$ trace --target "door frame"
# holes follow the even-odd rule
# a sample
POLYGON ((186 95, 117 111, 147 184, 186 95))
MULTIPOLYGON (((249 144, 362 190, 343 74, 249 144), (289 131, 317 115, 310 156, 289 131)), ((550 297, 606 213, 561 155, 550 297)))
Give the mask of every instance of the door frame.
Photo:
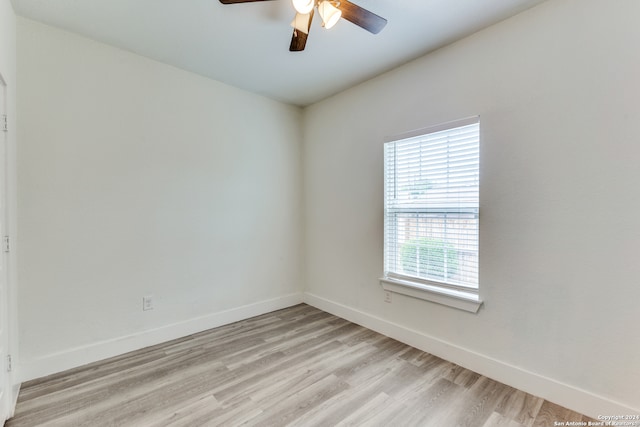
MULTIPOLYGON (((11 106, 15 105, 9 100, 13 93, 0 69, 0 89, 3 93, 3 102, 0 106, 0 115, 8 115, 8 131, 0 130, 0 144, 4 144, 4 163, 0 169, 4 175, 0 180, 4 188, 0 189, 0 197, 4 197, 4 203, 0 203, 0 207, 4 210, 4 216, 5 226, 3 232, 5 236, 10 236, 9 244, 10 248, 9 253, 1 253, 5 257, 5 268, 2 274, 6 274, 4 294, 4 301, 0 301, 3 307, 0 313, 5 318, 0 320, 4 326, 5 332, 2 345, 6 349, 5 356, 11 356, 11 363, 7 360, 0 360, 0 368, 4 372, 3 379, 3 387, 6 397, 0 404, 0 418, 4 417, 8 418, 13 415, 21 383, 17 383, 16 369, 17 329, 17 295, 15 283, 16 273, 16 255, 15 246, 16 226, 14 222, 16 210, 17 193, 16 186, 16 166, 14 118, 12 116, 14 112, 11 106)), ((0 424, 4 421, 0 419, 0 424)))

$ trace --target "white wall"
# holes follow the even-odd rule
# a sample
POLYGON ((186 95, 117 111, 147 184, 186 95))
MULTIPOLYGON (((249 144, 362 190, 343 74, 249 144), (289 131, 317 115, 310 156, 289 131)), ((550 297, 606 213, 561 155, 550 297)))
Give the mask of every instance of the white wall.
POLYGON ((640 341, 637 328, 640 298, 638 248, 640 241, 639 145, 640 55, 640 2, 633 0, 552 0, 459 42, 305 109, 304 169, 306 282, 308 301, 397 336, 511 384, 594 416, 626 407, 640 412, 640 341), (480 291, 485 303, 477 315, 395 294, 391 304, 385 304, 378 280, 382 273, 383 240, 382 147, 384 137, 474 115, 481 115, 481 208, 480 291))
POLYGON ((28 379, 205 328, 300 302, 300 166, 301 110, 44 25, 20 18, 18 22, 19 134, 18 168, 20 247, 20 335, 22 378, 28 379), (142 312, 142 297, 154 295, 155 310, 142 312))

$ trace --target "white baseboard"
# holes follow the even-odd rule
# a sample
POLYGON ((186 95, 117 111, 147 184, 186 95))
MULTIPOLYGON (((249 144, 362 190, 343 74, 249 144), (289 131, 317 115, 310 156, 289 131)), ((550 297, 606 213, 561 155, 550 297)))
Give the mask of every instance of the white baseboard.
POLYGON ((18 374, 21 382, 42 377, 143 348, 165 342, 199 332, 256 316, 302 303, 302 294, 295 293, 280 297, 243 306, 172 324, 155 329, 144 331, 126 336, 94 343, 52 354, 33 360, 21 361, 18 374))
POLYGON ((385 335, 416 348, 442 358, 500 382, 596 419, 600 415, 617 415, 640 414, 640 409, 634 409, 606 398, 508 364, 492 358, 452 344, 420 332, 402 326, 378 317, 326 299, 310 293, 305 293, 303 299, 305 303, 385 335))
POLYGON ((21 383, 16 383, 18 384, 13 384, 11 388, 12 392, 11 397, 12 400, 9 403, 9 418, 13 417, 17 403, 18 398, 21 386, 21 383))

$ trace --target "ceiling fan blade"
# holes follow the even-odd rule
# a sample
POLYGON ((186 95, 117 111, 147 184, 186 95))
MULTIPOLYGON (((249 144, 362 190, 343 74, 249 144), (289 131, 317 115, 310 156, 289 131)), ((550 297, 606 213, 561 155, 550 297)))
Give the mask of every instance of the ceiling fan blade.
POLYGON ((378 34, 387 24, 387 20, 347 0, 340 0, 340 3, 338 7, 342 12, 342 18, 347 20, 374 34, 378 34))
POLYGON ((313 17, 314 11, 312 10, 309 14, 305 15, 297 13, 293 23, 294 28, 289 50, 293 52, 299 51, 303 51, 305 48, 313 17), (306 18, 306 22, 304 21, 306 18))
POLYGON ((219 1, 223 4, 232 4, 245 3, 263 1, 271 1, 269 0, 221 0, 219 1))
POLYGON ((289 51, 294 52, 303 51, 305 48, 308 35, 300 31, 294 29, 289 49, 289 51))

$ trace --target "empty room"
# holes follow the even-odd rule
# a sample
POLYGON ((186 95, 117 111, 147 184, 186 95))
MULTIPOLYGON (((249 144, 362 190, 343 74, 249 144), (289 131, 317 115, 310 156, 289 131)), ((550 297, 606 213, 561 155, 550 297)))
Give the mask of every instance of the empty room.
POLYGON ((8 426, 316 426, 453 427, 640 426, 640 0, 186 0, 1 0, 0 9, 0 419, 8 426))

